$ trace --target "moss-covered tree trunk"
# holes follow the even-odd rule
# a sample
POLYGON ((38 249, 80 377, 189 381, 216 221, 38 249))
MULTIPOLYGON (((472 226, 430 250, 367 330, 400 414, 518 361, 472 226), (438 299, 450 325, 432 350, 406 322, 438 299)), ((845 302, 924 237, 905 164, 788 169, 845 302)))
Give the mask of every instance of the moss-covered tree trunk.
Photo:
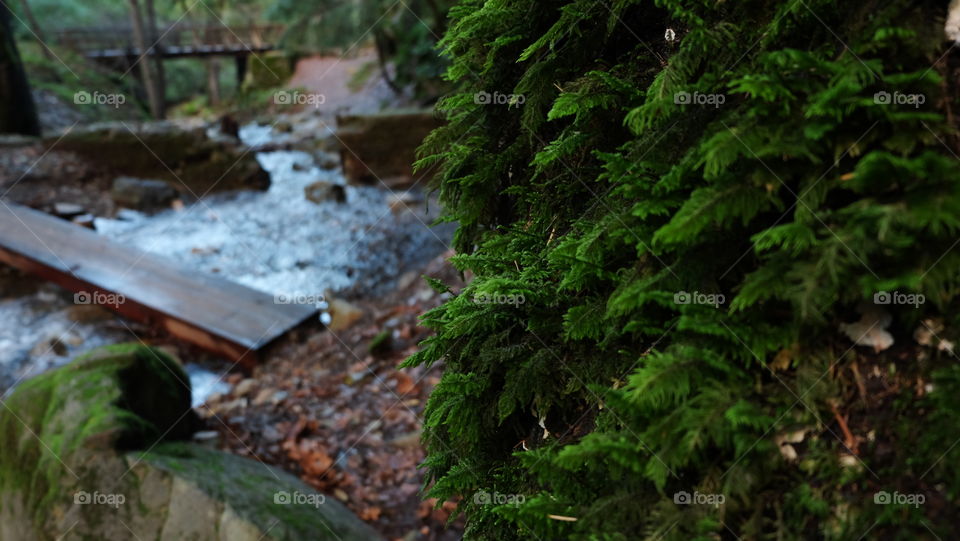
POLYGON ((956 99, 944 30, 946 0, 838 1, 570 0, 461 0, 443 42, 459 90, 439 104, 450 122, 429 138, 425 164, 442 163, 439 193, 458 229, 455 264, 476 278, 423 319, 438 332, 409 363, 444 362, 444 374, 426 409, 425 433, 433 497, 459 499, 468 519, 468 539, 778 539, 945 539, 955 537, 960 513, 960 287, 960 160, 951 146, 956 99))
POLYGON ((0 2, 0 132, 30 135, 40 135, 40 126, 34 102, 11 27, 11 14, 7 4, 0 2))

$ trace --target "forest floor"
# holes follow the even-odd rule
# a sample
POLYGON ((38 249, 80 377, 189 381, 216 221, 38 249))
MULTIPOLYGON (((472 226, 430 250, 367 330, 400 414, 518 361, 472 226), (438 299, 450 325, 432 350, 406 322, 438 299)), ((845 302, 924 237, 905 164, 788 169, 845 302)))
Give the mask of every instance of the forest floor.
POLYGON ((424 474, 417 468, 424 456, 420 443, 423 408, 433 387, 439 380, 441 367, 400 369, 399 364, 417 349, 417 343, 431 335, 428 330, 418 325, 418 317, 450 295, 436 293, 424 281, 420 274, 439 279, 459 290, 460 277, 446 260, 449 253, 432 260, 419 272, 411 272, 402 277, 395 291, 379 299, 360 298, 352 301, 358 318, 347 329, 294 333, 273 349, 268 358, 248 379, 239 373, 230 375, 231 392, 212 396, 199 411, 211 429, 220 433, 220 444, 223 449, 281 467, 296 474, 313 487, 338 499, 390 539, 458 540, 463 524, 446 525, 455 504, 422 499, 420 491, 424 474))

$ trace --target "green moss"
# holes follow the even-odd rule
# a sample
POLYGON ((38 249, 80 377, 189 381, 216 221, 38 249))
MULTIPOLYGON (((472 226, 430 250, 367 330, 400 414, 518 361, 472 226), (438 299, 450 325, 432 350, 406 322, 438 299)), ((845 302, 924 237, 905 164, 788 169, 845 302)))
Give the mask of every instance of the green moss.
POLYGON ((409 364, 443 363, 444 373, 424 412, 430 496, 458 499, 468 518, 467 537, 486 539, 929 539, 955 536, 960 480, 960 372, 949 352, 917 346, 913 330, 942 321, 939 337, 956 343, 960 327, 960 249, 960 166, 956 136, 957 51, 943 42, 944 1, 792 2, 673 0, 461 1, 452 9, 450 29, 442 41, 458 89, 438 106, 450 121, 427 139, 422 165, 442 165, 437 184, 449 221, 457 222, 455 266, 475 276, 463 291, 423 317, 437 332, 409 364), (926 304, 885 304, 895 345, 881 354, 853 344, 838 328, 883 291, 925 295, 926 304), (926 506, 875 505, 873 493, 925 494, 926 506), (671 497, 679 492, 726 495, 724 506, 684 505, 671 497), (480 491, 527 496, 521 505, 489 505, 472 497, 480 491), (777 440, 800 430, 804 440, 787 450, 777 440), (856 450, 844 448, 843 427, 857 438, 856 450), (523 303, 477 302, 497 295, 523 303))
POLYGON ((248 62, 248 71, 243 85, 244 91, 277 88, 285 84, 293 76, 296 58, 280 51, 251 57, 248 62))
POLYGON ((191 420, 189 380, 176 361, 164 352, 137 344, 123 344, 102 348, 81 356, 68 364, 24 382, 13 392, 0 416, 0 436, 6 444, 0 447, 0 491, 18 491, 39 523, 46 518, 44 510, 61 492, 64 484, 75 484, 74 475, 85 475, 79 460, 82 450, 95 451, 149 446, 163 437, 172 438, 189 436, 191 420))
POLYGON ((169 471, 193 483, 212 498, 226 503, 240 516, 248 520, 277 539, 299 540, 303 539, 355 541, 367 541, 378 536, 337 501, 327 498, 318 506, 303 504, 276 504, 274 497, 280 492, 318 495, 298 479, 285 472, 252 460, 190 444, 164 443, 142 454, 134 455, 137 460, 142 460, 160 469, 169 471))
POLYGON ((136 83, 128 78, 120 77, 120 73, 105 70, 95 62, 85 57, 77 51, 51 44, 56 58, 47 59, 37 41, 32 35, 19 42, 18 46, 32 87, 50 92, 55 95, 67 106, 73 106, 73 111, 88 121, 143 119, 147 117, 147 107, 139 101, 136 83), (127 102, 121 107, 93 107, 86 105, 74 106, 75 93, 81 90, 91 91, 96 90, 103 94, 123 94, 127 102))

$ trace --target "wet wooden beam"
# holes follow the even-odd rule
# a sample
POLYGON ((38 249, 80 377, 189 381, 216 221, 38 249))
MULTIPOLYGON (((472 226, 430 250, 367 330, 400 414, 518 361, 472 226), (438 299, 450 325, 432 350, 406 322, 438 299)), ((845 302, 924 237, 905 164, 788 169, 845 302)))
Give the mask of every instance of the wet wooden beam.
POLYGON ((249 370, 257 361, 261 350, 288 331, 309 320, 318 311, 312 305, 278 304, 273 296, 217 277, 186 269, 158 256, 114 242, 92 231, 46 214, 10 203, 0 202, 0 261, 59 285, 78 294, 78 302, 101 305, 122 315, 164 330, 174 336, 236 362, 249 370))

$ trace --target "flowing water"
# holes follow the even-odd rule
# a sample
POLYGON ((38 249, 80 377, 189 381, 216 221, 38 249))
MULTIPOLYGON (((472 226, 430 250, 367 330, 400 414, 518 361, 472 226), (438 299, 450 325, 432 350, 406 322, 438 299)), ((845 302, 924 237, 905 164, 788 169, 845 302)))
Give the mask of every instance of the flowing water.
MULTIPOLYGON (((417 204, 389 206, 390 191, 380 187, 348 186, 339 170, 320 169, 311 154, 294 150, 258 153, 260 163, 272 176, 272 186, 265 192, 236 192, 211 195, 179 210, 172 209, 151 216, 126 210, 113 219, 97 218, 96 230, 114 240, 173 260, 186 268, 223 277, 270 294, 294 298, 319 299, 328 291, 351 289, 373 296, 388 290, 403 272, 447 250, 452 234, 451 226, 428 227, 438 211, 435 205, 417 204), (305 198, 304 188, 318 181, 344 186, 346 202, 311 202, 305 198)), ((16 382, 68 361, 78 353, 106 344, 135 340, 125 321, 114 317, 85 317, 73 302, 73 294, 30 278, 18 281, 16 287, 0 288, 0 390, 11 388, 16 382)), ((194 403, 201 403, 211 392, 222 392, 224 384, 212 370, 188 362, 186 367, 194 389, 194 403)), ((240 134, 247 144, 263 144, 278 136, 269 126, 245 125, 240 134)), ((426 199, 421 191, 411 191, 410 200, 426 199)))

